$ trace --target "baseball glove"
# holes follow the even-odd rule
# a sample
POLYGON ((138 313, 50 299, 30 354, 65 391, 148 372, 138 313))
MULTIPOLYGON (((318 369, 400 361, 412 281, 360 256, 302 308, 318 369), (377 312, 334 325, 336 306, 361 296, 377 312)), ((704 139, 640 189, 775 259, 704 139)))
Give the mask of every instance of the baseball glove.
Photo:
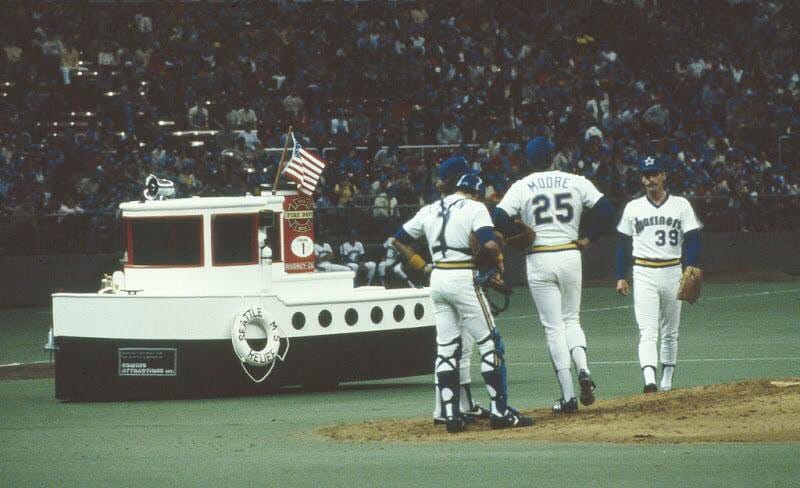
POLYGON ((696 267, 691 266, 687 266, 681 278, 677 298, 680 300, 686 301, 692 304, 696 302, 700 295, 703 278, 702 270, 696 267))
POLYGON ((527 251, 531 246, 535 240, 536 235, 534 230, 523 223, 515 220, 514 225, 515 229, 514 232, 504 237, 505 244, 522 251, 527 251))
POLYGON ((482 289, 487 299, 492 315, 497 316, 508 308, 512 291, 511 287, 505 284, 498 267, 487 267, 479 270, 475 278, 475 284, 482 289))

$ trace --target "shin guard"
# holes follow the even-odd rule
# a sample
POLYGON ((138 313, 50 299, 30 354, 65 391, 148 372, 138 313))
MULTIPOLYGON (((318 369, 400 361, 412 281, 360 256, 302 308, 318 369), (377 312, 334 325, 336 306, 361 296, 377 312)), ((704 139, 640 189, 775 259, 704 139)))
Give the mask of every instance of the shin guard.
POLYGON ((442 404, 442 409, 445 418, 450 419, 460 417, 459 392, 460 394, 459 375, 459 362, 461 354, 461 338, 458 337, 451 342, 444 344, 438 344, 438 352, 436 362, 436 377, 442 404))

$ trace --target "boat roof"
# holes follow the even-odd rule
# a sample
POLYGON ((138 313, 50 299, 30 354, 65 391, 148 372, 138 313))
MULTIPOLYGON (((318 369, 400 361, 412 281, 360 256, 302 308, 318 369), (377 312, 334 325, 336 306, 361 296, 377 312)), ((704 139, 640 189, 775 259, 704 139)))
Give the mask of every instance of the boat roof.
POLYGON ((126 214, 143 212, 148 213, 187 211, 193 212, 220 209, 228 210, 233 209, 249 212, 255 212, 266 209, 281 210, 285 196, 279 194, 257 196, 252 195, 238 196, 203 197, 193 196, 195 197, 160 200, 129 201, 120 204, 120 209, 126 214))

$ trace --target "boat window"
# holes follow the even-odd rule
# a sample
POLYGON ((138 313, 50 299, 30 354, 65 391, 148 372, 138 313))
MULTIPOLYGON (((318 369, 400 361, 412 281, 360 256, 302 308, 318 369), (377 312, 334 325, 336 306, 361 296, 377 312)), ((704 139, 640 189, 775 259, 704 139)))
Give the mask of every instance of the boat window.
POLYGON ((212 217, 213 255, 213 265, 254 264, 258 264, 257 225, 257 214, 237 214, 235 215, 216 215, 212 217))
POLYGON ((262 249, 262 257, 266 257, 264 254, 269 253, 273 262, 278 262, 282 261, 281 252, 280 227, 280 214, 269 210, 260 211, 259 218, 259 232, 265 236, 265 240, 260 234, 259 241, 259 245, 262 249), (270 251, 264 250, 265 245, 270 251))
POLYGON ((203 262, 202 241, 202 217, 198 217, 129 219, 127 227, 128 251, 128 265, 157 266, 202 266, 203 262))

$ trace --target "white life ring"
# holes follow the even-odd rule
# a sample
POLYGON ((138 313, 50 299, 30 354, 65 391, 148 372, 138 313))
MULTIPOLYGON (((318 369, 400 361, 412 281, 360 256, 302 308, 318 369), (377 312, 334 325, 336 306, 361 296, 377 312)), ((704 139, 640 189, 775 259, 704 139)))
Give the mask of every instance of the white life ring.
POLYGON ((246 373, 256 382, 263 381, 271 371, 277 358, 283 360, 288 350, 288 339, 286 339, 286 347, 282 355, 280 352, 282 340, 284 336, 282 329, 278 327, 275 321, 263 307, 255 306, 246 309, 235 316, 231 329, 231 339, 234 351, 246 373), (250 326, 259 327, 264 331, 267 341, 263 349, 255 350, 249 345, 246 338, 247 330, 250 326), (246 364, 261 367, 268 367, 269 369, 264 377, 260 381, 253 378, 244 366, 246 364))

